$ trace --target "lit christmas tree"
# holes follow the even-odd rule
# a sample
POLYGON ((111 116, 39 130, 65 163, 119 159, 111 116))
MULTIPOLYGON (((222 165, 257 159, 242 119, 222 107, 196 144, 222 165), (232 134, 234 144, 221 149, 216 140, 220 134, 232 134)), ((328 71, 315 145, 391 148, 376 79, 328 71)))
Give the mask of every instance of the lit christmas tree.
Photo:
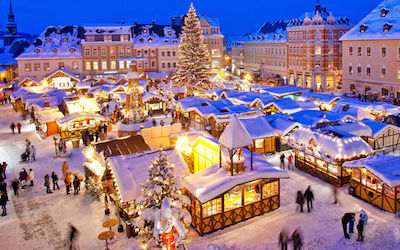
POLYGON ((190 199, 186 196, 182 195, 181 188, 180 179, 174 176, 173 169, 174 171, 174 166, 168 162, 167 156, 165 151, 160 151, 158 156, 151 166, 149 166, 148 173, 148 177, 143 187, 143 197, 139 197, 136 201, 138 205, 137 213, 139 216, 135 220, 135 227, 139 235, 146 242, 150 239, 153 233, 155 215, 160 209, 164 198, 168 198, 171 203, 171 208, 173 212, 177 214, 178 220, 188 227, 191 222, 191 216, 184 208, 190 203, 190 199))
POLYGON ((214 88, 214 84, 210 81, 211 73, 209 65, 209 56, 208 51, 204 43, 204 39, 200 25, 199 19, 193 6, 192 3, 186 18, 181 37, 181 42, 178 48, 178 69, 172 79, 172 80, 177 87, 185 87, 187 95, 193 95, 195 92, 202 93, 207 90, 214 88))

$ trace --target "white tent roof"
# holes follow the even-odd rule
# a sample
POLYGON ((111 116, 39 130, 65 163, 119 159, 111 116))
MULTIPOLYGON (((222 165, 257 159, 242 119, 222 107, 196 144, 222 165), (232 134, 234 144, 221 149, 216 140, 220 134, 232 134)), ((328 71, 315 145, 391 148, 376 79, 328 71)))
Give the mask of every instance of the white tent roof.
POLYGON ((252 138, 236 115, 234 115, 231 119, 230 123, 229 124, 225 129, 221 135, 219 141, 219 143, 230 149, 239 148, 251 145, 253 144, 252 138))

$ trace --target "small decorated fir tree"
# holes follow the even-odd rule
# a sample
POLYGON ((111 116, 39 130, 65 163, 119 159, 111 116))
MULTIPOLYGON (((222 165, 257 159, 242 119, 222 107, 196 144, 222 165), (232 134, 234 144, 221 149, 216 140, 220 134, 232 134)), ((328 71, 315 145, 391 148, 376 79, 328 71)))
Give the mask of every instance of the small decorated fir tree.
POLYGON ((185 87, 187 95, 193 95, 195 92, 202 93, 207 90, 214 88, 214 84, 210 80, 211 76, 209 54, 207 49, 204 43, 204 39, 200 25, 199 19, 193 6, 192 3, 186 18, 181 37, 181 42, 178 48, 178 69, 172 79, 173 83, 179 88, 185 87))
POLYGON ((160 151, 158 156, 148 170, 148 177, 146 181, 143 185, 143 197, 139 197, 136 201, 138 209, 137 212, 138 216, 135 220, 135 227, 138 232, 139 236, 141 236, 146 243, 149 240, 153 232, 154 224, 154 218, 155 214, 161 207, 164 198, 168 197, 171 202, 172 208, 176 210, 179 220, 183 222, 185 226, 189 226, 191 222, 191 216, 183 207, 188 205, 190 202, 189 198, 181 193, 181 188, 180 179, 174 176, 173 170, 174 166, 168 162, 167 156, 165 151, 160 151))

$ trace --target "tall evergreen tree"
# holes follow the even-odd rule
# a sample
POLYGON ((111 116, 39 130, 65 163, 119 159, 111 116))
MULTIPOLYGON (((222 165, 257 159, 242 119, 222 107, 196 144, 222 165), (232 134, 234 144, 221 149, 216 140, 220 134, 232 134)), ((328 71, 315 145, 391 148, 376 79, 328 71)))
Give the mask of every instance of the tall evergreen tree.
POLYGON ((201 93, 216 86, 210 81, 211 73, 209 63, 209 55, 208 50, 204 43, 204 39, 200 25, 199 19, 193 6, 192 3, 186 18, 181 37, 181 42, 178 48, 178 69, 172 79, 172 80, 177 87, 185 87, 188 95, 192 95, 196 92, 201 93))

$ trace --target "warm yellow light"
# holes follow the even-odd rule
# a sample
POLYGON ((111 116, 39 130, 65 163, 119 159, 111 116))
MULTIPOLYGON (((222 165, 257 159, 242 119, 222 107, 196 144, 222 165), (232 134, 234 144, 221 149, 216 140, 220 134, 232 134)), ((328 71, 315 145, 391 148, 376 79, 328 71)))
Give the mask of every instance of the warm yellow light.
POLYGON ((363 173, 366 173, 367 171, 364 167, 362 170, 363 173))
POLYGON ((45 78, 42 83, 43 88, 44 87, 48 87, 48 82, 45 78))
POLYGON ((1 74, 1 78, 4 78, 5 77, 5 73, 3 71, 1 74))
POLYGON ((176 148, 181 152, 187 155, 189 155, 193 149, 189 146, 188 139, 186 136, 182 136, 178 138, 176 142, 176 148))
POLYGON ((248 80, 246 81, 251 81, 252 80, 252 76, 250 74, 246 74, 244 77, 244 79, 248 80))

